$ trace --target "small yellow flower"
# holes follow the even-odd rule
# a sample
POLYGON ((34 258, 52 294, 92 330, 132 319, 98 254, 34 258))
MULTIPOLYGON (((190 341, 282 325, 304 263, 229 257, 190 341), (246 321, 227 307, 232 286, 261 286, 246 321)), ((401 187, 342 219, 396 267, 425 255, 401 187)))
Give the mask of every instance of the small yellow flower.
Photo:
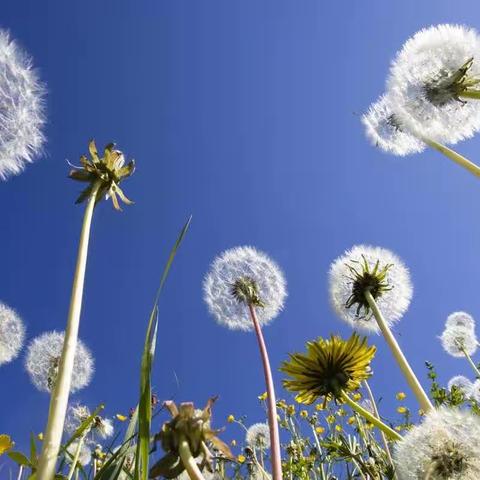
POLYGON ((324 433, 325 429, 325 428, 321 426, 317 426, 315 429, 316 433, 320 434, 324 433))
POLYGON ((337 415, 341 417, 342 417, 346 415, 346 410, 342 408, 341 408, 337 411, 337 415))
POLYGON ((118 420, 122 422, 126 421, 127 419, 127 417, 121 414, 116 414, 117 421, 118 420))
POLYGON ((233 415, 229 415, 227 418, 227 422, 229 423, 233 423, 235 421, 235 417, 233 415))
POLYGON ((235 439, 231 441, 231 445, 234 446, 238 445, 237 444, 236 440, 235 439))
POLYGON ((358 401, 361 400, 362 396, 363 395, 359 392, 358 392, 353 395, 353 397, 354 401, 358 401))
POLYGON ((277 407, 281 409, 286 409, 287 407, 287 405, 285 401, 281 400, 280 400, 278 401, 277 402, 277 407))
POLYGON ((326 418, 327 423, 329 424, 333 424, 335 421, 335 416, 333 415, 328 415, 326 418))
POLYGON ((353 416, 352 416, 348 418, 347 423, 350 425, 352 425, 354 422, 355 424, 356 418, 353 416))
POLYGON ((321 411, 325 409, 324 404, 322 403, 320 403, 316 405, 315 408, 317 411, 321 411))
POLYGON ((0 434, 0 456, 4 453, 9 451, 14 446, 14 442, 12 441, 10 436, 5 434, 0 434))
POLYGON ((303 418, 307 418, 308 416, 308 411, 306 410, 301 410, 300 412, 300 416, 303 418))
POLYGON ((287 409, 287 414, 290 415, 294 415, 295 413, 295 405, 289 405, 287 409))
POLYGON ((268 395, 267 392, 265 392, 259 396, 258 397, 259 400, 264 401, 265 401, 268 395))
POLYGON ((396 395, 396 399, 400 401, 404 400, 406 398, 406 394, 403 392, 398 392, 396 395))
POLYGON ((241 464, 245 462, 246 458, 245 456, 240 454, 240 455, 237 456, 237 459, 238 463, 242 463, 241 464))
POLYGON ((397 412, 401 414, 403 414, 407 413, 408 409, 404 406, 400 406, 397 408, 397 412))
POLYGON ((395 430, 399 432, 401 432, 403 429, 404 428, 400 425, 396 426, 395 425, 395 430))
POLYGON ((374 428, 374 424, 370 423, 371 422, 366 422, 366 427, 371 430, 372 429, 374 428))
POLYGON ((335 428, 336 431, 341 432, 343 429, 341 425, 336 425, 335 428))
POLYGON ((38 440, 43 441, 43 432, 40 432, 37 436, 38 440))

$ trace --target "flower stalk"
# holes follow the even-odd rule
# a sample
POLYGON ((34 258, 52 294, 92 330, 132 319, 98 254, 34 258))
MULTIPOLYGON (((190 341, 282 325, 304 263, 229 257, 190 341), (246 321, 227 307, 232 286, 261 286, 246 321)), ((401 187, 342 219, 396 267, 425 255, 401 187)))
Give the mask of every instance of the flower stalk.
POLYGON ((392 440, 398 441, 402 440, 402 436, 394 430, 384 423, 374 415, 360 405, 349 397, 348 394, 343 391, 342 390, 340 398, 356 412, 378 428, 383 432, 384 432, 386 436, 392 440))
POLYGON ((191 480, 205 480, 191 452, 188 441, 183 434, 181 435, 179 441, 178 452, 184 466, 191 480))
POLYGON ((364 295, 371 309, 379 327, 391 351, 399 366, 409 385, 416 397, 423 411, 426 412, 430 411, 434 407, 410 366, 399 345, 388 326, 377 304, 370 291, 366 290, 364 295))
POLYGON ((256 314, 255 307, 252 303, 248 304, 250 314, 254 327, 257 338, 263 365, 267 394, 268 420, 270 432, 271 454, 272 472, 273 480, 282 480, 281 454, 280 449, 280 441, 277 418, 276 400, 272 374, 267 350, 261 328, 256 314))
POLYGON ((476 377, 480 379, 480 371, 475 364, 471 357, 468 353, 465 348, 461 347, 459 347, 461 351, 462 351, 473 370, 476 376, 476 377))
POLYGON ((67 480, 71 480, 76 470, 76 468, 84 442, 85 437, 89 430, 87 428, 81 436, 80 436, 71 465, 67 478, 67 480))
POLYGON ((76 268, 73 282, 70 307, 68 315, 64 344, 57 376, 51 397, 47 427, 45 431, 43 451, 39 460, 37 475, 37 480, 50 480, 54 477, 56 463, 61 441, 68 401, 75 354, 77 343, 81 310, 89 241, 93 213, 96 197, 102 182, 98 181, 94 183, 86 206, 80 238, 76 268))

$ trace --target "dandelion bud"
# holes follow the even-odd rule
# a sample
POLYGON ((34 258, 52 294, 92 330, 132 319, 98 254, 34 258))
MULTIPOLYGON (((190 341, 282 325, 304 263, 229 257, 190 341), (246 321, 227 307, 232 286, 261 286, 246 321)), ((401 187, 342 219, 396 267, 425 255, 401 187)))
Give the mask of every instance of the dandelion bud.
POLYGON ((15 311, 4 304, 0 303, 0 365, 8 363, 17 357, 23 345, 25 336, 25 328, 22 321, 15 311))
MULTIPOLYGON (((64 342, 64 332, 51 331, 43 334, 35 338, 29 345, 25 362, 25 366, 28 373, 34 386, 41 391, 51 392, 55 384, 64 342)), ((94 368, 94 361, 90 351, 80 340, 77 345, 74 362, 70 392, 75 392, 89 384, 93 374, 94 368)))

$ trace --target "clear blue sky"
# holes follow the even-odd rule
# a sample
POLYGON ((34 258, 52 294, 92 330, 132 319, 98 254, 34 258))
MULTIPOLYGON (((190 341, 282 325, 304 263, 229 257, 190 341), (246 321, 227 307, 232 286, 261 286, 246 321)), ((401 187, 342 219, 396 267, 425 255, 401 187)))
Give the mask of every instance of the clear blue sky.
MULTIPOLYGON (((410 309, 394 331, 418 374, 425 379, 424 359, 438 365, 444 382, 453 374, 470 374, 467 363, 444 355, 437 338, 450 311, 464 309, 480 319, 480 182, 433 151, 402 159, 384 155, 367 144, 358 117, 382 91, 390 59, 406 38, 423 26, 444 22, 462 22, 480 29, 480 11, 477 0, 421 2, 277 0, 50 1, 2 0, 0 23, 32 54, 49 91, 47 155, 20 176, 0 184, 1 226, 0 299, 18 310, 26 322, 29 339, 46 330, 64 329, 83 208, 73 204, 81 185, 68 180, 66 158, 75 163, 93 136, 100 146, 112 140, 137 162, 138 170, 123 189, 136 203, 119 214, 105 201, 95 212, 80 335, 96 356, 96 373, 91 386, 72 397, 91 406, 105 401, 107 415, 126 411, 137 402, 140 353, 151 303, 167 253, 188 213, 194 217, 190 232, 176 260, 160 304, 160 327, 153 382, 158 397, 203 403, 212 393, 221 395, 215 411, 217 426, 223 425, 226 414, 246 414, 252 422, 264 419, 256 397, 265 389, 254 335, 228 331, 213 322, 202 300, 201 280, 215 254, 230 247, 249 243, 269 253, 285 269, 290 293, 285 311, 265 332, 273 366, 277 367, 290 351, 302 350, 306 340, 333 332, 349 335, 351 330, 334 317, 327 298, 327 272, 330 262, 352 244, 366 242, 391 248, 411 267, 416 292, 410 309)), ((0 432, 10 433, 21 447, 26 444, 29 432, 43 430, 49 399, 31 386, 21 359, 0 368, 0 432)), ((375 362, 374 390, 385 397, 383 412, 392 411, 394 392, 407 388, 380 336, 373 338, 379 349, 375 362)), ((459 145, 460 151, 480 163, 480 137, 459 145)), ((229 427, 225 438, 240 438, 235 427, 229 427)))

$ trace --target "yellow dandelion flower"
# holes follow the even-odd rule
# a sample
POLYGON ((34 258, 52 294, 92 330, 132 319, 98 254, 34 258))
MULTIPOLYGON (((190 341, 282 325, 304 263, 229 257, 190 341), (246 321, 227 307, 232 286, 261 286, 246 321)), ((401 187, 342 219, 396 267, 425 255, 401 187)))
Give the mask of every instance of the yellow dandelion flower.
POLYGON ((267 392, 264 392, 264 393, 258 396, 258 399, 262 401, 265 401, 266 400, 268 395, 267 392))
POLYGON ((397 412, 400 414, 404 414, 407 413, 408 409, 404 406, 400 406, 397 408, 397 412))
POLYGON ((335 422, 335 416, 333 415, 328 415, 326 418, 327 423, 332 424, 335 422))
POLYGON ((301 410, 300 412, 300 416, 303 418, 307 418, 308 416, 308 411, 306 410, 301 410))
POLYGON ((316 433, 321 434, 323 434, 325 432, 325 428, 321 426, 317 426, 315 429, 316 433))
POLYGON ((337 411, 337 415, 341 417, 342 417, 346 415, 346 410, 342 408, 341 408, 337 411))
POLYGON ((403 392, 398 392, 396 395, 396 399, 400 401, 404 400, 406 398, 406 394, 403 392))
POLYGON ((347 421, 348 424, 351 425, 355 423, 356 419, 354 416, 352 416, 348 418, 347 421))
POLYGON ((277 402, 277 407, 281 409, 286 409, 288 405, 287 405, 285 401, 281 400, 280 400, 278 401, 277 402))
POLYGON ((10 436, 5 434, 0 434, 0 455, 1 455, 7 452, 13 448, 14 444, 14 442, 12 441, 10 436))
POLYGON ((376 346, 367 346, 367 340, 354 333, 348 340, 344 340, 337 336, 332 335, 330 339, 319 338, 306 344, 307 350, 306 354, 295 353, 290 355, 289 361, 283 362, 280 370, 292 378, 283 381, 283 385, 288 391, 297 392, 296 401, 307 404, 311 404, 320 397, 333 398, 340 398, 343 391, 351 392, 358 389, 362 381, 370 377, 370 363, 375 354, 376 346))
POLYGON ((341 425, 336 425, 335 428, 336 431, 341 432, 343 429, 341 425))
POLYGON ((246 458, 245 456, 240 454, 240 455, 237 456, 237 459, 238 463, 242 463, 241 464, 245 462, 246 458))
POLYGON ((117 421, 118 420, 122 422, 125 422, 127 419, 128 418, 124 415, 120 414, 116 414, 117 421))
POLYGON ((362 394, 359 392, 357 392, 353 394, 353 400, 358 402, 358 401, 362 399, 362 394))
POLYGON ((227 422, 229 423, 233 423, 235 421, 235 417, 233 415, 229 415, 227 418, 227 422))

